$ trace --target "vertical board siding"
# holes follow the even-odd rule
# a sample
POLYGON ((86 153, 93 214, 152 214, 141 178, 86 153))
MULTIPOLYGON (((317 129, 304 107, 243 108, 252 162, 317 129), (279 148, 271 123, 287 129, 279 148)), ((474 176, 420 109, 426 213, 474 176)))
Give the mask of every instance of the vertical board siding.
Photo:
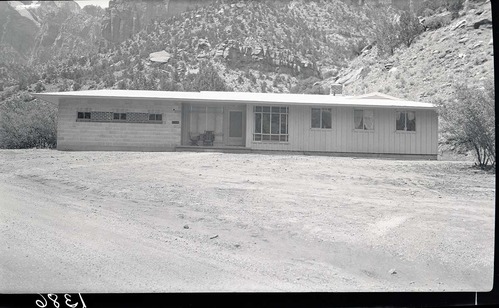
POLYGON ((438 125, 436 112, 432 110, 416 110, 416 132, 396 132, 396 109, 380 108, 374 110, 374 131, 360 131, 354 129, 353 117, 354 107, 332 107, 332 129, 311 129, 311 106, 289 106, 289 122, 288 126, 289 136, 289 142, 253 142, 253 106, 248 105, 247 114, 247 139, 246 146, 253 149, 264 150, 309 151, 317 151, 321 152, 328 151, 337 152, 393 154, 437 154, 437 135, 438 125))
POLYGON ((59 104, 58 115, 58 149, 67 150, 105 150, 109 149, 122 150, 171 150, 180 145, 181 135, 181 124, 172 124, 172 120, 181 122, 182 115, 180 103, 165 104, 159 101, 140 101, 117 99, 76 99, 62 99, 59 104), (163 114, 163 123, 159 124, 145 123, 86 122, 76 122, 77 111, 133 112, 158 113, 163 114))

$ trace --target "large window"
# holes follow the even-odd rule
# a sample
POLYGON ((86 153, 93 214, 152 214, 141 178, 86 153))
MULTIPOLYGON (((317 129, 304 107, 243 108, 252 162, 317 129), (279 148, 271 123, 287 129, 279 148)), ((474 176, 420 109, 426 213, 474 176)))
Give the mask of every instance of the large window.
POLYGON ((312 108, 311 111, 311 127, 314 128, 331 129, 331 108, 312 108))
POLYGON ((411 111, 405 111, 401 112, 397 112, 396 115, 396 130, 399 131, 415 131, 416 129, 416 123, 415 112, 411 111))
POLYGON ((288 142, 288 107, 262 106, 254 106, 254 113, 255 122, 254 129, 254 141, 265 141, 288 142))
POLYGON ((374 130, 374 115, 373 110, 367 110, 355 109, 354 112, 354 121, 355 129, 358 130, 374 130))

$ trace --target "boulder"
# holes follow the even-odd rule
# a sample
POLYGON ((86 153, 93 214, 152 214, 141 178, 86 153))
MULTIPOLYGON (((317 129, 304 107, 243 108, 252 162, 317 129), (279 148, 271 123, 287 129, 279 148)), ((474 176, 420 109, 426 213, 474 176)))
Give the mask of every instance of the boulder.
POLYGON ((168 62, 171 57, 171 54, 163 50, 162 51, 156 52, 154 52, 149 55, 149 59, 151 62, 166 63, 168 62))
POLYGON ((207 39, 199 39, 198 41, 197 48, 202 50, 206 50, 211 48, 211 45, 207 39))
POLYGON ((469 38, 468 37, 464 37, 459 40, 458 41, 459 43, 463 43, 463 44, 469 40, 469 38))
POLYGON ((364 68, 362 67, 360 68, 350 72, 344 76, 339 78, 337 81, 336 79, 336 83, 340 84, 347 85, 353 82, 359 78, 364 68))
POLYGON ((481 19, 473 23, 473 28, 476 29, 480 28, 480 26, 485 25, 488 27, 492 27, 492 21, 487 18, 483 18, 485 19, 481 19))
POLYGON ((450 30, 455 30, 459 28, 461 28, 465 26, 467 22, 464 18, 463 20, 462 20, 458 22, 450 28, 452 29, 450 30))
POLYGON ((474 49, 482 45, 482 41, 480 41, 478 42, 473 45, 472 45, 471 49, 474 49))
POLYGON ((385 71, 386 70, 390 70, 394 65, 394 63, 392 62, 388 62, 384 64, 385 71))

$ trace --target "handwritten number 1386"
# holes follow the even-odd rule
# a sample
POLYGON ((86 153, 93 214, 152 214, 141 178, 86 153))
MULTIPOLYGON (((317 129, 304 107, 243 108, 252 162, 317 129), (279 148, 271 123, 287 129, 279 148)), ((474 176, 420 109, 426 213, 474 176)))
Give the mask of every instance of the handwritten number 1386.
MULTIPOLYGON (((70 308, 75 308, 78 306, 78 302, 71 304, 72 299, 70 294, 64 294, 65 302, 66 306, 70 308)), ((59 308, 60 306, 59 301, 58 303, 58 298, 57 294, 50 294, 51 293, 47 294, 47 296, 50 301, 52 301, 53 305, 55 308, 59 308)), ((43 308, 47 307, 48 303, 48 302, 42 294, 38 294, 42 297, 43 301, 41 300, 36 300, 35 302, 38 307, 43 308)), ((86 306, 80 293, 78 293, 79 296, 81 301, 82 307, 82 308, 86 308, 86 306)))

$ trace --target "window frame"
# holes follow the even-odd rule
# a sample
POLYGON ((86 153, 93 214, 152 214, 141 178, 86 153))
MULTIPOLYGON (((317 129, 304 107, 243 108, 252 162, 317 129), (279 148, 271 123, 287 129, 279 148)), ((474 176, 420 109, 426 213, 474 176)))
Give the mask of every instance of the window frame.
POLYGON ((310 112, 310 128, 313 130, 332 130, 333 116, 333 108, 331 107, 311 107, 310 112), (320 112, 319 117, 319 127, 315 127, 314 128, 312 118, 314 109, 319 109, 320 112), (323 127, 323 116, 324 110, 328 110, 330 114, 330 127, 323 127))
POLYGON ((148 117, 148 121, 151 122, 158 123, 162 123, 163 119, 163 114, 161 113, 149 113, 148 117), (152 119, 151 120, 151 115, 154 118, 152 119))
POLYGON ((255 105, 253 108, 253 137, 251 141, 261 143, 289 143, 289 106, 263 105, 255 105), (273 132, 275 125, 273 127, 273 119, 277 115, 278 120, 277 127, 277 133, 273 132), (265 118, 268 118, 268 133, 264 133, 265 125, 265 118), (259 131, 257 131, 257 115, 259 115, 260 126, 259 131))
POLYGON ((91 112, 89 111, 77 111, 77 114, 76 121, 80 122, 88 122, 92 121, 91 112), (81 114, 81 118, 80 116, 81 114))
POLYGON ((375 114, 374 109, 366 109, 354 108, 353 117, 353 121, 354 131, 357 132, 374 132, 375 130, 375 114), (366 119, 365 115, 365 111, 371 111, 372 113, 372 129, 368 129, 364 128, 365 126, 365 119, 366 119), (362 124, 363 128, 357 128, 355 122, 355 111, 362 111, 362 124))
POLYGON ((395 132, 398 133, 416 133, 417 131, 417 114, 415 110, 396 110, 395 113, 395 132), (398 123, 397 116, 398 113, 405 113, 405 117, 404 130, 399 130, 397 126, 397 121, 398 123), (414 130, 407 130, 408 113, 410 113, 410 112, 414 114, 414 130))
POLYGON ((76 122, 92 122, 115 123, 124 123, 147 124, 163 124, 163 113, 139 112, 132 112, 100 111, 81 109, 76 111, 76 122), (139 119, 136 118, 140 115, 145 115, 145 118, 139 119), (154 115, 154 120, 150 120, 150 115, 154 115), (107 116, 103 114, 107 114, 107 116))
POLYGON ((127 122, 127 113, 119 112, 113 112, 113 121, 126 122, 127 122), (116 117, 117 116, 119 117, 116 117))

